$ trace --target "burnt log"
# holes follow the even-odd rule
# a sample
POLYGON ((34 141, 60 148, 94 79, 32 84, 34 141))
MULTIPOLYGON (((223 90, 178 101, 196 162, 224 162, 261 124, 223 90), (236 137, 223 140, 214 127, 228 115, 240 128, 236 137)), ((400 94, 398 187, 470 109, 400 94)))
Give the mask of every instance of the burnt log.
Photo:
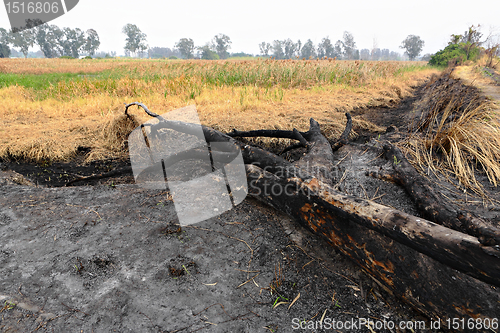
MULTIPOLYGON (((311 119, 311 129, 303 134, 310 142, 307 154, 297 162, 282 165, 287 171, 286 177, 262 169, 254 165, 247 165, 247 175, 249 182, 249 193, 273 207, 293 217, 303 225, 322 237, 357 264, 384 289, 401 298, 425 315, 443 320, 460 317, 493 317, 500 309, 500 295, 496 289, 500 284, 500 249, 496 246, 488 246, 475 237, 449 228, 358 197, 348 196, 334 190, 327 171, 331 168, 333 150, 321 133, 318 123, 311 119)), ((256 160, 246 159, 248 164, 256 160)), ((345 133, 349 130, 349 121, 345 133)), ((398 154, 398 161, 403 159, 398 154)))
MULTIPOLYGON (((447 220, 453 216, 438 214, 437 223, 418 217, 357 197, 346 195, 333 189, 331 174, 335 150, 348 143, 347 139, 352 126, 351 116, 347 115, 346 129, 339 140, 332 144, 322 135, 318 123, 311 118, 308 132, 290 131, 259 131, 241 132, 234 130, 228 135, 202 125, 204 139, 208 142, 231 142, 240 149, 246 166, 249 194, 271 206, 289 215, 324 239, 354 262, 384 289, 407 302, 414 308, 432 319, 473 318, 495 318, 500 312, 500 252, 495 232, 482 225, 479 233, 469 234, 449 228, 457 223, 447 220), (277 155, 260 148, 235 140, 236 137, 250 137, 263 136, 295 140, 299 143, 288 148, 305 147, 308 152, 295 162, 288 161, 277 155)), ((199 133, 199 125, 166 120, 147 110, 148 114, 159 119, 159 123, 148 125, 152 133, 166 129, 171 129, 185 133, 199 133)), ((424 216, 436 216, 425 211, 436 211, 436 206, 429 200, 422 199, 417 205, 424 216)), ((398 163, 398 170, 413 168, 397 151, 386 148, 387 155, 395 156, 402 164, 398 163)), ((411 177, 405 177, 403 171, 392 175, 403 186, 411 188, 411 177)), ((414 191, 415 198, 428 194, 414 191)), ((465 230, 474 231, 473 227, 465 230)))
POLYGON ((488 284, 456 271, 457 268, 487 280, 498 286, 500 269, 500 258, 498 249, 483 246, 473 237, 436 224, 360 198, 344 195, 333 190, 315 178, 303 179, 299 177, 284 179, 251 165, 247 167, 250 193, 269 205, 290 215, 303 225, 324 238, 333 246, 356 263, 375 281, 386 290, 407 302, 414 308, 431 318, 444 320, 459 317, 491 317, 499 310, 500 294, 488 284), (480 270, 484 268, 490 271, 484 277, 480 270))
POLYGON ((442 197, 430 181, 426 178, 420 175, 396 146, 389 143, 385 143, 383 148, 385 158, 393 163, 391 172, 378 173, 374 172, 370 173, 374 176, 395 182, 403 187, 415 203, 418 209, 425 218, 437 223, 455 230, 463 231, 478 238, 481 243, 485 245, 500 245, 500 230, 496 227, 470 212, 466 212, 459 209, 452 203, 442 197))

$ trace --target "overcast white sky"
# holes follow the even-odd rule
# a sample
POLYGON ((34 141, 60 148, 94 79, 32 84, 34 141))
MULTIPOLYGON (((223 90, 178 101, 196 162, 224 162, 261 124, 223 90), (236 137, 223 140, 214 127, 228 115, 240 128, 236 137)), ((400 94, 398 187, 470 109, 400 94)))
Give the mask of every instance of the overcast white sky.
MULTIPOLYGON (((481 24, 485 35, 492 28, 500 29, 500 0, 424 0, 418 1, 396 0, 383 0, 333 1, 307 0, 303 1, 261 0, 242 1, 234 0, 192 0, 180 1, 124 0, 118 1, 80 0, 77 6, 66 14, 50 22, 60 27, 78 28, 85 30, 92 28, 98 32, 101 42, 100 51, 116 51, 119 55, 124 53, 125 36, 120 30, 128 23, 136 24, 146 35, 149 46, 172 47, 180 38, 192 38, 197 46, 202 46, 219 33, 227 34, 233 43, 230 52, 260 53, 258 44, 264 41, 272 43, 273 40, 290 38, 295 41, 310 39, 316 44, 328 35, 333 43, 342 37, 344 30, 352 33, 358 49, 372 48, 375 40, 379 48, 386 48, 392 51, 403 52, 399 47, 404 39, 411 34, 420 36, 425 42, 422 54, 435 52, 445 47, 451 34, 461 34, 472 24, 481 24)), ((3 5, 0 9, 0 27, 11 28, 3 5)))

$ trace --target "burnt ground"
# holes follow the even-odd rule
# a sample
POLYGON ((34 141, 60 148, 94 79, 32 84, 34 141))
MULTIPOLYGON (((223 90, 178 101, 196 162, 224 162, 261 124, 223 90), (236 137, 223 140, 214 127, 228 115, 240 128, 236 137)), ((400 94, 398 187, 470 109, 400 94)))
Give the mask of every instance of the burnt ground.
MULTIPOLYGON (((0 330, 8 332, 291 332, 301 323, 308 333, 327 331, 313 328, 312 324, 326 318, 344 322, 358 322, 360 318, 382 322, 427 321, 417 313, 383 290, 358 268, 323 241, 286 216, 249 197, 234 209, 195 225, 179 227, 173 203, 168 192, 142 189, 134 184, 131 174, 76 184, 80 186, 62 187, 69 179, 101 173, 128 165, 127 161, 111 160, 82 164, 77 160, 70 163, 48 163, 40 165, 17 162, 2 162, 0 174, 0 264, 0 330)), ((366 171, 383 164, 377 157, 383 140, 398 141, 405 134, 408 115, 419 96, 418 90, 416 96, 405 100, 394 108, 358 110, 353 114, 385 127, 396 126, 385 133, 360 133, 353 143, 339 149, 336 180, 339 191, 360 196, 417 215, 415 207, 403 189, 393 184, 366 175, 366 171)), ((385 331, 358 325, 352 332, 385 331)), ((447 186, 450 195, 460 195, 451 184, 447 186)), ((498 218, 498 208, 487 211, 498 218)), ((82 147, 81 160, 87 151, 82 147)))

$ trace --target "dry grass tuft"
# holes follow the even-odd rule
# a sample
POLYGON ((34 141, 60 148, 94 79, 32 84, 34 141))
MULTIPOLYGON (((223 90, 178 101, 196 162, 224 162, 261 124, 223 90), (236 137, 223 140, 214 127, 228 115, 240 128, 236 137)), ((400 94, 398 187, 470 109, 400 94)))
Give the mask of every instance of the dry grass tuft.
POLYGON ((492 185, 497 186, 500 181, 500 124, 494 103, 482 96, 476 88, 469 86, 465 86, 458 80, 451 77, 450 73, 445 73, 441 78, 435 81, 423 99, 424 103, 419 106, 422 112, 417 128, 417 134, 410 137, 407 143, 408 151, 412 157, 415 166, 423 173, 439 173, 448 176, 452 175, 465 187, 484 197, 486 196, 483 187, 476 177, 476 172, 481 172, 485 174, 492 185))
POLYGON ((97 160, 110 157, 119 158, 127 158, 128 148, 128 136, 134 129, 140 125, 140 123, 135 115, 127 115, 123 113, 118 113, 118 114, 106 121, 102 128, 98 129, 95 133, 96 134, 93 140, 92 139, 93 145, 92 150, 88 153, 85 159, 87 161, 97 160))
POLYGON ((101 133, 103 139, 107 144, 106 146, 110 149, 119 149, 120 151, 126 148, 126 142, 130 133, 137 127, 141 124, 134 115, 120 114, 106 123, 103 127, 101 133))

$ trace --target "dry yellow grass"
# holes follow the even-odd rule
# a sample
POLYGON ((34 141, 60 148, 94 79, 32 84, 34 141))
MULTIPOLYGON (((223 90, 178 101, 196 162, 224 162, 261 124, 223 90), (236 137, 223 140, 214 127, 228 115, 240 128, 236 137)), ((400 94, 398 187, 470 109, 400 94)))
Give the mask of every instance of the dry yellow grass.
MULTIPOLYGON (((149 119, 142 110, 131 110, 137 119, 129 124, 122 122, 116 127, 116 120, 123 120, 124 103, 139 101, 146 104, 151 110, 159 114, 195 103, 203 124, 225 131, 235 128, 245 130, 265 128, 307 130, 310 116, 320 121, 326 136, 337 137, 342 132, 345 122, 344 112, 363 107, 389 104, 409 95, 412 87, 422 82, 438 70, 432 69, 403 71, 407 63, 400 63, 305 61, 265 63, 261 61, 196 62, 122 61, 108 61, 96 62, 94 67, 92 61, 58 60, 31 60, 17 59, 11 63, 0 60, 0 70, 18 73, 48 73, 52 71, 71 72, 125 71, 117 78, 85 79, 59 83, 50 87, 41 95, 39 91, 17 86, 12 86, 0 89, 0 117, 1 121, 0 138, 0 157, 40 161, 68 160, 75 156, 79 146, 93 148, 86 160, 115 156, 127 157, 123 147, 124 134, 135 125, 149 119), (343 75, 341 83, 318 83, 316 73, 327 73, 335 69, 343 75), (225 82, 211 82, 214 71, 226 73, 225 82), (122 133, 118 140, 113 139, 108 128, 121 128, 122 133), (263 67, 273 71, 270 76, 258 76, 264 72, 263 67), (234 77, 233 73, 240 74, 238 81, 228 82, 234 77), (245 73, 253 73, 253 77, 241 77, 245 73)), ((376 128, 373 124, 354 118, 354 124, 360 128, 376 128)))
POLYGON ((442 83, 429 89, 418 108, 423 112, 424 117, 418 125, 422 131, 417 133, 408 140, 406 148, 418 170, 425 174, 430 172, 454 177, 466 188, 485 198, 487 195, 482 185, 476 178, 476 170, 484 172, 490 183, 496 187, 500 182, 500 126, 497 101, 484 98, 483 94, 467 85, 463 86, 457 77, 464 79, 465 83, 473 83, 471 68, 459 67, 442 83), (468 76, 463 75, 468 72, 468 76))
POLYGON ((70 59, 38 59, 32 58, 24 59, 20 58, 16 59, 0 58, 0 73, 27 74, 67 73, 93 73, 129 65, 133 63, 137 63, 140 61, 136 61, 113 59, 109 59, 98 61, 84 59, 80 60, 70 59))

